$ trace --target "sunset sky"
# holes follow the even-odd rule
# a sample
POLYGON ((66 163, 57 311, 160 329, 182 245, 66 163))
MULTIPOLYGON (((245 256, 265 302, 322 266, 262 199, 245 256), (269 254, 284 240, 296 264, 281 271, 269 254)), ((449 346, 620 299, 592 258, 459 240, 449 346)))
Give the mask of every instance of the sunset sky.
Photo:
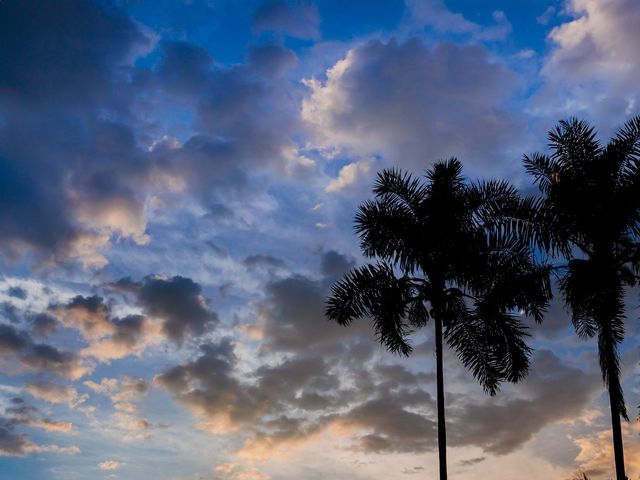
MULTIPOLYGON (((437 472, 434 353, 431 325, 411 337, 415 353, 404 359, 384 352, 366 320, 344 328, 328 322, 322 313, 329 286, 363 260, 352 225, 357 206, 370 196, 376 171, 395 165, 419 174, 434 161, 455 156, 461 160, 469 179, 503 177, 528 193, 535 192, 522 167, 522 154, 546 150, 546 133, 559 120, 573 115, 593 122, 605 142, 630 116, 640 114, 640 3, 636 0, 332 0, 300 1, 222 0, 0 0, 0 479, 307 480, 434 479, 437 472)), ((609 408, 597 360, 596 342, 577 339, 562 304, 555 301, 541 326, 531 324, 532 368, 524 383, 504 386, 495 398, 485 395, 451 350, 444 353, 450 479, 568 479, 581 469, 597 480, 613 475, 609 408)), ((627 338, 622 347, 624 389, 631 416, 636 417, 640 400, 638 292, 628 295, 627 338)), ((629 479, 640 480, 640 421, 623 425, 629 479)))

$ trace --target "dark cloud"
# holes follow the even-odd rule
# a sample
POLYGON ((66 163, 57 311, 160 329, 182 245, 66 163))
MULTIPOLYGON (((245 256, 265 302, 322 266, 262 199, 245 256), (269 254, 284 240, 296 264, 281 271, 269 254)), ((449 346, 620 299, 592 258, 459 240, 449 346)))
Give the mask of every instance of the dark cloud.
POLYGON ((286 267, 286 263, 281 259, 270 255, 258 254, 254 254, 246 257, 243 262, 246 267, 251 269, 258 268, 263 267, 261 268, 281 269, 286 267))
MULTIPOLYGON (((437 434, 434 398, 422 388, 434 382, 431 374, 414 373, 404 366, 396 364, 369 365, 345 361, 344 354, 319 357, 303 353, 301 349, 293 356, 275 365, 263 365, 241 380, 238 375, 233 345, 227 340, 218 344, 205 345, 196 359, 168 370, 155 378, 156 383, 197 416, 204 419, 201 428, 219 434, 241 431, 250 433, 242 452, 249 457, 304 441, 333 424, 349 429, 353 449, 371 453, 397 452, 416 453, 436 450, 437 434)), ((522 385, 517 396, 512 394, 492 401, 470 402, 468 395, 449 395, 448 419, 450 444, 454 446, 476 446, 488 453, 505 454, 520 448, 546 426, 577 415, 588 403, 599 386, 597 377, 565 364, 548 351, 541 351, 535 359, 530 377, 522 385)), ((482 462, 485 456, 466 461, 463 466, 482 462)))
POLYGON ((172 341, 181 342, 188 336, 196 336, 201 334, 211 327, 216 325, 218 321, 217 314, 210 309, 205 298, 202 294, 202 289, 199 284, 188 278, 177 276, 167 278, 156 276, 149 276, 144 278, 140 284, 138 294, 138 301, 148 315, 159 318, 163 320, 162 331, 172 341))
POLYGON ((0 189, 4 193, 0 198, 0 244, 10 255, 15 256, 22 253, 21 244, 25 243, 31 247, 42 249, 50 248, 54 251, 59 251, 74 239, 75 233, 73 226, 67 219, 64 212, 66 205, 61 208, 56 206, 55 192, 50 192, 51 188, 45 184, 44 179, 36 179, 35 172, 29 172, 26 166, 12 163, 0 153, 0 189))
MULTIPOLYGON (((367 429, 371 432, 357 438, 358 448, 368 452, 422 452, 434 449, 437 432, 437 425, 435 420, 406 409, 400 398, 391 398, 385 399, 374 399, 366 402, 354 408, 342 417, 341 421, 357 429, 367 429)), ((427 395, 425 400, 430 400, 424 404, 434 408, 433 400, 427 395)))
POLYGON ((482 456, 480 457, 476 457, 468 459, 462 460, 458 463, 462 466, 472 466, 482 462, 486 460, 486 457, 482 456))
POLYGON ((27 299, 28 293, 24 288, 17 286, 12 286, 8 288, 7 293, 9 296, 23 300, 27 299))
MULTIPOLYGON (((174 367, 155 377, 156 384, 171 393, 178 402, 186 406, 196 415, 204 419, 203 428, 214 433, 226 433, 242 430, 252 434, 252 438, 259 440, 276 435, 282 439, 301 436, 303 429, 314 425, 314 413, 325 413, 335 408, 344 408, 344 401, 353 393, 342 385, 339 371, 319 357, 297 356, 272 366, 264 365, 252 372, 246 380, 241 380, 236 372, 237 359, 234 352, 234 346, 228 338, 218 343, 203 345, 198 356, 194 360, 174 367), (305 412, 309 416, 300 419, 291 417, 291 409, 305 412)), ((319 428, 326 420, 319 420, 315 428, 319 428)))
MULTIPOLYGON (((313 310, 323 304, 323 281, 314 282, 304 277, 292 277, 274 287, 290 294, 282 299, 277 295, 269 299, 287 314, 284 318, 275 313, 265 331, 265 340, 270 346, 269 352, 288 352, 287 357, 276 363, 264 364, 248 374, 239 375, 233 344, 228 340, 215 344, 204 345, 196 358, 166 371, 155 378, 155 383, 169 392, 195 415, 204 419, 201 427, 213 433, 227 433, 241 430, 251 434, 243 450, 250 456, 292 443, 302 442, 336 422, 362 432, 354 438, 359 448, 364 450, 417 451, 434 439, 424 427, 433 423, 410 409, 433 408, 433 401, 428 393, 421 390, 422 383, 433 381, 430 375, 416 374, 401 365, 383 364, 370 371, 363 366, 371 357, 375 344, 370 337, 362 341, 343 330, 348 344, 339 341, 345 339, 331 333, 327 335, 322 310, 313 310), (406 432, 404 443, 399 441, 400 431, 411 423, 416 433, 406 432), (310 317, 321 322, 314 326, 310 317), (274 325, 280 320, 286 323, 274 325)), ((326 257, 324 263, 346 265, 346 261, 333 254, 326 257)))
POLYGON ((290 50, 274 44, 269 44, 253 47, 249 52, 249 63, 254 71, 267 78, 278 78, 288 69, 295 65, 297 61, 296 55, 290 50))
POLYGON ((34 334, 41 337, 49 335, 55 332, 58 322, 54 316, 44 312, 35 314, 30 317, 31 329, 34 334))
POLYGON ((251 48, 246 62, 228 67, 217 66, 207 59, 207 53, 200 49, 186 44, 165 44, 161 49, 164 53, 155 73, 157 85, 171 93, 181 89, 188 90, 188 108, 195 112, 193 128, 196 132, 182 144, 177 146, 173 140, 155 143, 152 154, 153 163, 170 175, 186 182, 189 188, 188 193, 202 203, 216 219, 234 217, 233 201, 245 203, 248 195, 255 192, 248 171, 285 170, 285 150, 294 148, 290 138, 294 130, 298 113, 291 92, 293 85, 283 77, 283 73, 295 63, 296 57, 292 51, 278 45, 264 45, 251 48))
MULTIPOLYGON (((371 338, 361 338, 365 345, 363 359, 354 362, 361 344, 354 332, 343 331, 341 336, 326 332, 322 310, 315 311, 322 303, 323 281, 315 282, 305 277, 295 276, 270 284, 264 342, 275 352, 287 352, 287 357, 278 363, 263 365, 241 380, 238 375, 233 346, 228 340, 222 343, 204 346, 196 359, 173 368, 156 377, 156 382, 196 415, 204 419, 203 428, 214 433, 225 433, 241 430, 252 433, 241 451, 250 456, 300 442, 336 423, 350 430, 353 449, 374 453, 435 451, 437 444, 434 397, 423 388, 434 382, 433 373, 415 373, 406 366, 394 363, 367 364, 375 344, 371 338)), ((530 376, 515 390, 501 394, 499 398, 470 403, 468 395, 450 394, 448 407, 449 437, 451 446, 474 446, 493 454, 505 454, 519 449, 547 425, 575 416, 586 406, 600 386, 597 376, 566 364, 549 351, 540 351, 535 358, 530 376)), ((324 262, 345 266, 350 262, 328 255, 324 262)))
POLYGON ((155 383, 172 393, 178 401, 191 409, 195 414, 206 418, 212 431, 222 433, 233 431, 265 413, 265 406, 260 406, 260 400, 247 394, 247 390, 233 375, 236 359, 231 341, 227 339, 215 344, 208 344, 201 347, 200 356, 191 362, 177 366, 155 377, 155 383))
POLYGON ((114 343, 123 345, 130 348, 135 346, 142 338, 145 333, 145 323, 148 321, 146 317, 142 315, 137 315, 129 315, 123 318, 118 318, 113 320, 115 331, 112 336, 111 339, 114 343))
POLYGON ((159 48, 161 59, 156 69, 157 76, 162 87, 172 92, 190 95, 192 96, 202 92, 206 87, 213 63, 213 59, 205 49, 181 41, 164 41, 159 48))
POLYGON ((113 316, 110 307, 102 297, 96 295, 89 297, 79 296, 73 298, 66 304, 49 306, 48 312, 61 322, 65 327, 78 330, 90 345, 81 352, 86 355, 91 355, 101 360, 108 360, 141 353, 148 344, 152 342, 155 331, 153 322, 142 315, 133 314, 120 318, 113 316))
POLYGON ((54 305, 49 307, 49 311, 58 317, 66 327, 75 328, 82 332, 85 338, 97 338, 103 336, 111 331, 112 325, 109 318, 110 314, 110 309, 102 297, 95 295, 88 297, 77 295, 64 305, 54 305))
POLYGON ((51 0, 39 1, 6 0, 0 6, 0 91, 10 98, 17 97, 22 101, 31 102, 54 101, 66 104, 98 103, 112 93, 111 73, 113 67, 121 64, 136 46, 146 44, 148 40, 143 36, 133 22, 117 9, 102 3, 79 0, 51 0))
POLYGON ((342 341, 355 334, 356 328, 346 329, 334 323, 330 323, 324 316, 326 286, 322 283, 300 275, 296 275, 280 280, 276 280, 268 284, 266 288, 267 298, 261 305, 261 316, 264 320, 265 346, 277 351, 298 351, 308 348, 324 347, 334 349, 342 341))
POLYGON ((22 456, 31 451, 32 442, 29 441, 24 434, 16 432, 12 423, 1 417, 0 418, 0 456, 22 456))
POLYGON ((521 386, 522 397, 488 403, 466 403, 449 409, 449 422, 451 426, 448 442, 453 446, 481 446, 485 452, 501 455, 515 451, 529 441, 545 426, 564 419, 575 417, 591 400, 593 396, 600 388, 600 383, 597 375, 588 373, 562 362, 555 354, 547 350, 540 350, 536 355, 529 375, 521 386))
POLYGON ((40 343, 35 343, 27 332, 17 329, 10 325, 0 324, 0 356, 7 358, 13 358, 17 360, 22 368, 38 372, 50 372, 58 375, 75 379, 80 377, 89 371, 89 367, 77 356, 73 353, 59 350, 51 345, 40 343))
POLYGON ((10 322, 14 323, 18 323, 20 320, 20 316, 19 311, 17 307, 11 303, 7 302, 2 302, 0 305, 0 315, 10 322))
POLYGON ((126 87, 127 79, 122 66, 131 61, 133 52, 147 46, 147 40, 134 23, 119 10, 102 2, 66 0, 62 1, 8 1, 0 3, 0 112, 5 120, 0 127, 0 188, 3 192, 0 202, 0 250, 11 256, 21 255, 27 250, 34 250, 38 260, 61 261, 71 257, 80 258, 85 264, 100 265, 106 260, 95 252, 105 241, 104 235, 115 233, 140 239, 144 230, 141 208, 132 185, 137 179, 131 166, 139 152, 130 137, 121 135, 128 130, 119 119, 126 119, 131 102, 126 87))
MULTIPOLYGON (((321 255, 321 279, 313 279, 300 275, 293 275, 287 278, 274 280, 266 285, 266 299, 260 305, 260 312, 264 322, 265 347, 276 350, 295 351, 305 350, 309 348, 325 348, 335 353, 336 349, 340 349, 343 342, 349 342, 362 337, 373 340, 373 334, 366 322, 358 322, 347 329, 327 320, 324 313, 325 301, 332 283, 353 265, 353 261, 336 251, 328 251, 321 255)), ((372 343, 372 349, 376 346, 372 343)))
POLYGON ((210 307, 199 284, 188 278, 176 276, 170 278, 150 275, 138 282, 128 277, 104 285, 107 292, 119 294, 142 309, 142 314, 131 314, 118 318, 112 311, 112 304, 97 294, 89 297, 78 295, 65 304, 51 305, 48 309, 48 314, 52 315, 66 327, 78 330, 90 344, 83 352, 102 360, 107 360, 133 354, 140 354, 149 344, 158 343, 163 337, 179 344, 187 338, 200 335, 218 323, 217 314, 210 307))
POLYGON ((60 422, 46 418, 41 417, 37 408, 33 406, 26 404, 22 398, 16 397, 11 400, 12 406, 5 407, 5 415, 9 418, 5 425, 25 425, 44 429, 49 431, 70 432, 73 428, 72 424, 68 422, 60 422))
POLYGON ((557 338, 564 331, 566 332, 571 323, 569 315, 566 308, 563 303, 562 299, 555 299, 550 305, 544 317, 542 324, 535 329, 532 333, 537 336, 541 336, 547 338, 557 338))
POLYGON ((150 193, 191 195, 206 207, 233 212, 228 204, 246 200, 251 185, 248 169, 284 169, 286 148, 293 149, 290 137, 298 113, 288 83, 281 74, 297 60, 293 52, 275 44, 251 48, 246 62, 227 67, 217 65, 203 48, 180 41, 160 41, 150 58, 157 62, 146 69, 134 65, 136 59, 150 52, 151 42, 125 12, 112 4, 82 0, 66 0, 62 2, 2 2, 0 6, 0 114, 4 120, 0 127, 0 251, 14 259, 32 251, 37 262, 54 263, 75 259, 90 267, 103 267, 107 262, 104 251, 113 237, 130 239, 139 244, 148 243, 146 206, 150 193), (185 122, 179 128, 164 119, 178 107, 194 112, 194 123, 185 122), (175 127, 187 132, 187 140, 180 144, 170 135, 175 127))
POLYGON ((67 447, 62 447, 55 445, 38 445, 32 442, 25 434, 19 432, 15 429, 21 425, 57 432, 70 432, 73 428, 73 424, 66 422, 61 422, 41 417, 37 408, 29 405, 20 397, 10 398, 10 406, 5 408, 4 416, 0 416, 0 456, 23 456, 33 452, 79 453, 79 449, 75 446, 67 447))
POLYGON ((296 0, 292 1, 286 1, 274 0, 262 3, 257 10, 254 19, 254 27, 258 32, 267 31, 273 31, 303 39, 314 39, 319 37, 319 27, 320 19, 316 5, 309 2, 296 0))
POLYGON ((353 259, 333 250, 329 250, 322 255, 321 260, 321 272, 332 284, 340 278, 351 269, 355 267, 355 262, 353 259))

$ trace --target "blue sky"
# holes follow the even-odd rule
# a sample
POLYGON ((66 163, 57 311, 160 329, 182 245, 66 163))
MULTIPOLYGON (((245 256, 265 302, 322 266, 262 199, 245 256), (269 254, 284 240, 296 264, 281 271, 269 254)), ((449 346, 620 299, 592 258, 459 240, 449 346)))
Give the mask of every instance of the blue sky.
MULTIPOLYGON (((259 480, 306 479, 433 478, 437 470, 433 346, 429 328, 412 336, 415 354, 407 360, 389 355, 377 343, 366 321, 345 329, 324 320, 323 303, 330 285, 363 259, 351 226, 357 205, 369 196, 376 171, 393 165, 418 173, 438 159, 457 156, 471 179, 503 176, 528 193, 532 188, 521 164, 522 154, 546 149, 546 133, 560 119, 575 115, 596 124, 603 141, 639 110, 640 5, 633 0, 497 1, 178 1, 6 1, 0 2, 0 468, 3 477, 29 480, 90 478, 259 480)), ((534 354, 530 376, 520 385, 505 385, 497 397, 487 397, 449 351, 445 357, 451 475, 457 478, 538 478, 565 480, 581 470, 600 480, 612 471, 608 412, 593 342, 577 340, 561 305, 553 304, 543 325, 531 329, 534 354)), ((627 405, 639 405, 637 294, 629 295, 627 337, 622 349, 627 405)), ((638 421, 624 426, 629 477, 639 479, 638 421)))

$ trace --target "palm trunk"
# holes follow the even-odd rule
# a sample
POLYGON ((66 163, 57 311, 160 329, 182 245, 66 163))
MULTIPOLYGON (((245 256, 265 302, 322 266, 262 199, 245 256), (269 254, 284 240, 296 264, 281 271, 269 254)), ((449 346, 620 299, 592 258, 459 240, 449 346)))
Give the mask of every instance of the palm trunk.
POLYGON ((446 440, 446 428, 445 415, 444 392, 443 363, 443 347, 442 320, 438 314, 435 319, 436 360, 437 382, 437 405, 438 427, 438 441, 439 463, 440 480, 447 480, 446 440))
POLYGON ((619 402, 615 397, 615 392, 619 391, 619 379, 616 373, 612 376, 610 372, 609 381, 609 395, 611 415, 612 425, 612 432, 615 464, 616 476, 616 480, 627 480, 625 472, 622 433, 620 417, 621 413, 618 408, 619 402))
POLYGON ((605 377, 609 396, 610 410, 611 414, 612 436, 616 476, 616 480, 627 480, 625 472, 623 446, 621 423, 621 416, 626 416, 626 411, 624 411, 624 401, 621 397, 622 393, 620 386, 618 363, 614 335, 613 337, 612 327, 613 319, 600 320, 601 330, 599 334, 598 345, 600 352, 600 361, 601 369, 607 373, 605 377))

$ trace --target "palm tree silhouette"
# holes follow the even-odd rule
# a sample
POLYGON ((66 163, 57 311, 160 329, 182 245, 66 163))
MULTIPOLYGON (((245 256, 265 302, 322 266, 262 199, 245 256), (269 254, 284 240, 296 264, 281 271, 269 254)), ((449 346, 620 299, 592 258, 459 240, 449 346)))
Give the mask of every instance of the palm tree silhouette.
POLYGON ((548 267, 537 266, 530 254, 529 246, 515 234, 523 211, 532 208, 531 200, 522 200, 512 186, 502 180, 468 185, 462 176, 462 165, 457 159, 439 162, 426 172, 425 181, 398 170, 385 170, 378 175, 374 188, 375 198, 361 205, 355 219, 355 231, 359 234, 364 255, 378 261, 354 269, 333 286, 326 310, 328 318, 345 326, 358 318, 371 318, 378 339, 388 350, 409 356, 412 349, 406 338, 413 330, 425 326, 431 317, 435 328, 439 463, 441 480, 447 479, 443 362, 443 340, 456 351, 459 358, 489 394, 494 395, 502 381, 518 382, 527 374, 531 351, 525 342, 526 329, 521 322, 520 313, 530 314, 540 322, 550 294, 548 267))
POLYGON ((551 154, 536 154, 524 157, 524 164, 543 194, 537 206, 538 244, 550 254, 566 258, 567 263, 561 266, 559 286, 579 337, 589 338, 597 336, 600 369, 609 394, 616 473, 617 480, 626 480, 620 417, 628 420, 620 379, 620 366, 618 346, 624 337, 624 288, 634 286, 638 279, 640 252, 638 237, 640 231, 640 117, 635 117, 627 123, 605 147, 601 146, 592 127, 585 122, 574 119, 560 122, 548 135, 551 154))

